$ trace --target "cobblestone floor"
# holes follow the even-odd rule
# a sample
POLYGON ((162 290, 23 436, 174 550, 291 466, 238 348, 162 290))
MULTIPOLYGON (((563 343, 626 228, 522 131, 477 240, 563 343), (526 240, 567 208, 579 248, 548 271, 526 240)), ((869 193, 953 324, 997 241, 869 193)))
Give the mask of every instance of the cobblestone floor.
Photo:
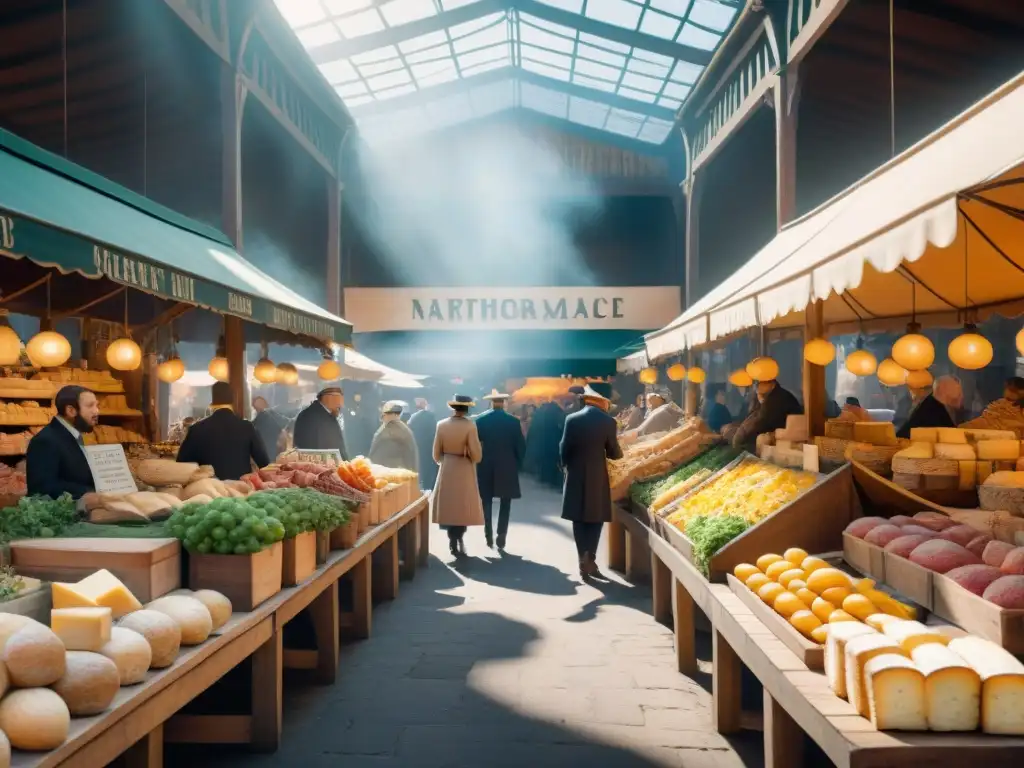
POLYGON ((467 533, 468 563, 453 569, 442 532, 433 530, 431 566, 402 584, 398 601, 375 608, 372 639, 343 647, 340 677, 333 687, 286 684, 284 737, 279 752, 262 757, 230 749, 171 748, 167 765, 212 766, 273 766, 370 768, 587 767, 735 768, 760 765, 758 738, 732 744, 713 731, 707 679, 691 680, 675 671, 671 633, 651 618, 649 588, 629 586, 616 578, 598 587, 580 584, 570 530, 558 517, 558 494, 527 483, 524 499, 515 503, 506 557, 485 549, 482 528, 467 533))

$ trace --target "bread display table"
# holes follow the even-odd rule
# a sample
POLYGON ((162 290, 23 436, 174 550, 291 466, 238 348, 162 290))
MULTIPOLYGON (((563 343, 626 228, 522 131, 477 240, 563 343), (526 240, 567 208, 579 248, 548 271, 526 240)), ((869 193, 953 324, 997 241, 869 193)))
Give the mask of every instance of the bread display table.
POLYGON ((69 737, 60 748, 41 754, 14 752, 11 765, 20 768, 49 768, 53 766, 102 767, 124 754, 131 766, 153 768, 163 765, 163 742, 248 744, 255 751, 272 752, 278 747, 282 732, 283 668, 292 667, 311 670, 316 683, 331 684, 337 677, 341 624, 348 623, 355 637, 370 637, 373 599, 391 599, 397 596, 400 575, 408 575, 429 556, 429 514, 426 496, 421 496, 388 520, 362 534, 352 549, 331 552, 327 562, 299 585, 285 589, 250 612, 236 614, 203 645, 183 649, 172 667, 148 673, 145 683, 120 689, 111 708, 99 716, 73 719, 69 737), (250 658, 251 713, 240 715, 191 715, 178 712, 184 707, 250 658), (305 610, 309 610, 316 638, 316 651, 291 651, 283 649, 283 626, 305 610), (339 607, 339 578, 350 574, 354 596, 351 618, 345 623, 339 607), (400 572, 398 554, 405 560, 400 572))

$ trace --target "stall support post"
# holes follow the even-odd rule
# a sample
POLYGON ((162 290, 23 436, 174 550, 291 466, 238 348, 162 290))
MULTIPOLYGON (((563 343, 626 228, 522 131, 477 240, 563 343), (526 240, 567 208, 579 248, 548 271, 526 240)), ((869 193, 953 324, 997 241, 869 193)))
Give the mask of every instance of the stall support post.
POLYGON ((797 177, 797 132, 800 83, 798 65, 793 64, 781 72, 777 83, 774 87, 774 106, 776 125, 777 228, 781 229, 796 217, 797 203, 796 193, 797 177))
POLYGON ((326 272, 326 307, 329 312, 340 316, 342 310, 341 287, 341 210, 343 186, 339 180, 329 175, 327 179, 328 228, 327 237, 326 272))
POLYGON ((233 66, 226 64, 221 69, 221 118, 222 140, 222 214, 223 230, 238 251, 242 251, 241 136, 244 105, 248 92, 243 79, 233 66))
MULTIPOLYGON (((805 413, 808 424, 808 433, 811 438, 824 435, 826 389, 825 376, 826 370, 824 366, 815 365, 804 359, 802 363, 803 369, 802 381, 805 413)), ((805 310, 805 327, 804 332, 805 342, 811 339, 824 337, 823 302, 817 301, 810 304, 805 310)))
POLYGON ((685 290, 686 308, 692 307, 698 297, 699 265, 699 218, 703 187, 703 174, 695 169, 685 183, 686 205, 685 272, 685 290))
POLYGON ((244 330, 244 321, 240 318, 232 316, 225 316, 224 326, 225 352, 229 367, 229 380, 232 393, 234 412, 245 419, 249 411, 244 330))
MULTIPOLYGON (((700 385, 688 380, 684 382, 684 409, 685 415, 689 418, 695 416, 698 410, 700 395, 700 385)), ((698 359, 696 354, 692 351, 688 351, 686 364, 688 368, 692 367, 698 359)))

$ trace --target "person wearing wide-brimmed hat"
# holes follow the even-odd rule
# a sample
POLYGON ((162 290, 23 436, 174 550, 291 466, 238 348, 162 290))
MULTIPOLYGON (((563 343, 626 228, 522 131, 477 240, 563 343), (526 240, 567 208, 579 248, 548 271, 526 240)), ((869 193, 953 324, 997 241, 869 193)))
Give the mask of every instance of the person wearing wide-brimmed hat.
POLYGON ((497 548, 503 551, 506 543, 512 500, 521 497, 519 475, 525 455, 525 441, 519 419, 506 411, 505 406, 510 395, 495 390, 483 398, 491 403, 491 410, 475 419, 483 453, 482 460, 477 466, 477 478, 483 506, 486 542, 488 547, 495 546, 492 525, 493 499, 499 499, 499 512, 497 528, 497 548))
POLYGON ((382 423, 373 437, 369 453, 370 460, 375 464, 387 467, 406 469, 418 473, 418 455, 415 437, 408 425, 401 421, 404 405, 399 401, 388 401, 382 408, 382 423))
POLYGON ((623 454, 617 438, 617 426, 613 417, 608 414, 611 400, 588 385, 583 394, 583 409, 566 417, 563 435, 560 444, 560 458, 565 471, 562 505, 562 518, 571 521, 579 559, 581 578, 586 579, 600 575, 595 561, 603 524, 611 520, 612 505, 610 485, 606 461, 620 459, 623 454))
POLYGON ((452 416, 439 422, 436 429, 432 454, 439 467, 436 483, 430 501, 432 521, 447 528, 451 554, 457 557, 466 557, 464 535, 467 527, 485 524, 475 468, 482 458, 482 450, 475 422, 468 418, 469 409, 475 404, 470 396, 456 394, 448 404, 453 412, 452 416))
POLYGON ((325 386, 318 394, 316 400, 300 412, 296 418, 294 428, 294 448, 301 450, 326 450, 337 449, 344 460, 348 459, 341 422, 339 420, 340 411, 344 404, 344 398, 341 386, 325 386))

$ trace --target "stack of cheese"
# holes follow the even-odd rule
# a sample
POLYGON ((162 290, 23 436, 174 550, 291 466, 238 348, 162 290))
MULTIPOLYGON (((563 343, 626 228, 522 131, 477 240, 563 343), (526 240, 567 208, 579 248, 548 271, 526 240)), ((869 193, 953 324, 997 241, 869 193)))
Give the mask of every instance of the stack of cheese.
POLYGON ((971 636, 952 639, 934 628, 884 615, 870 616, 865 624, 838 624, 830 626, 825 649, 825 667, 832 691, 849 702, 879 730, 940 731, 974 731, 980 726, 985 734, 1024 735, 1024 665, 1001 647, 984 639, 971 636))
POLYGON ((894 455, 892 465, 895 482, 911 490, 971 490, 984 482, 993 471, 1014 469, 1020 454, 1020 444, 1014 433, 992 430, 945 428, 913 428, 911 432, 911 446, 894 455))
POLYGON ((59 747, 67 738, 71 718, 97 715, 110 707, 121 687, 145 681, 148 671, 172 665, 182 645, 198 645, 230 618, 231 606, 226 597, 215 592, 177 593, 159 598, 144 608, 128 589, 108 571, 101 570, 75 584, 53 583, 50 628, 26 616, 0 613, 0 738, 0 766, 9 765, 11 747, 27 751, 47 751, 59 747))

